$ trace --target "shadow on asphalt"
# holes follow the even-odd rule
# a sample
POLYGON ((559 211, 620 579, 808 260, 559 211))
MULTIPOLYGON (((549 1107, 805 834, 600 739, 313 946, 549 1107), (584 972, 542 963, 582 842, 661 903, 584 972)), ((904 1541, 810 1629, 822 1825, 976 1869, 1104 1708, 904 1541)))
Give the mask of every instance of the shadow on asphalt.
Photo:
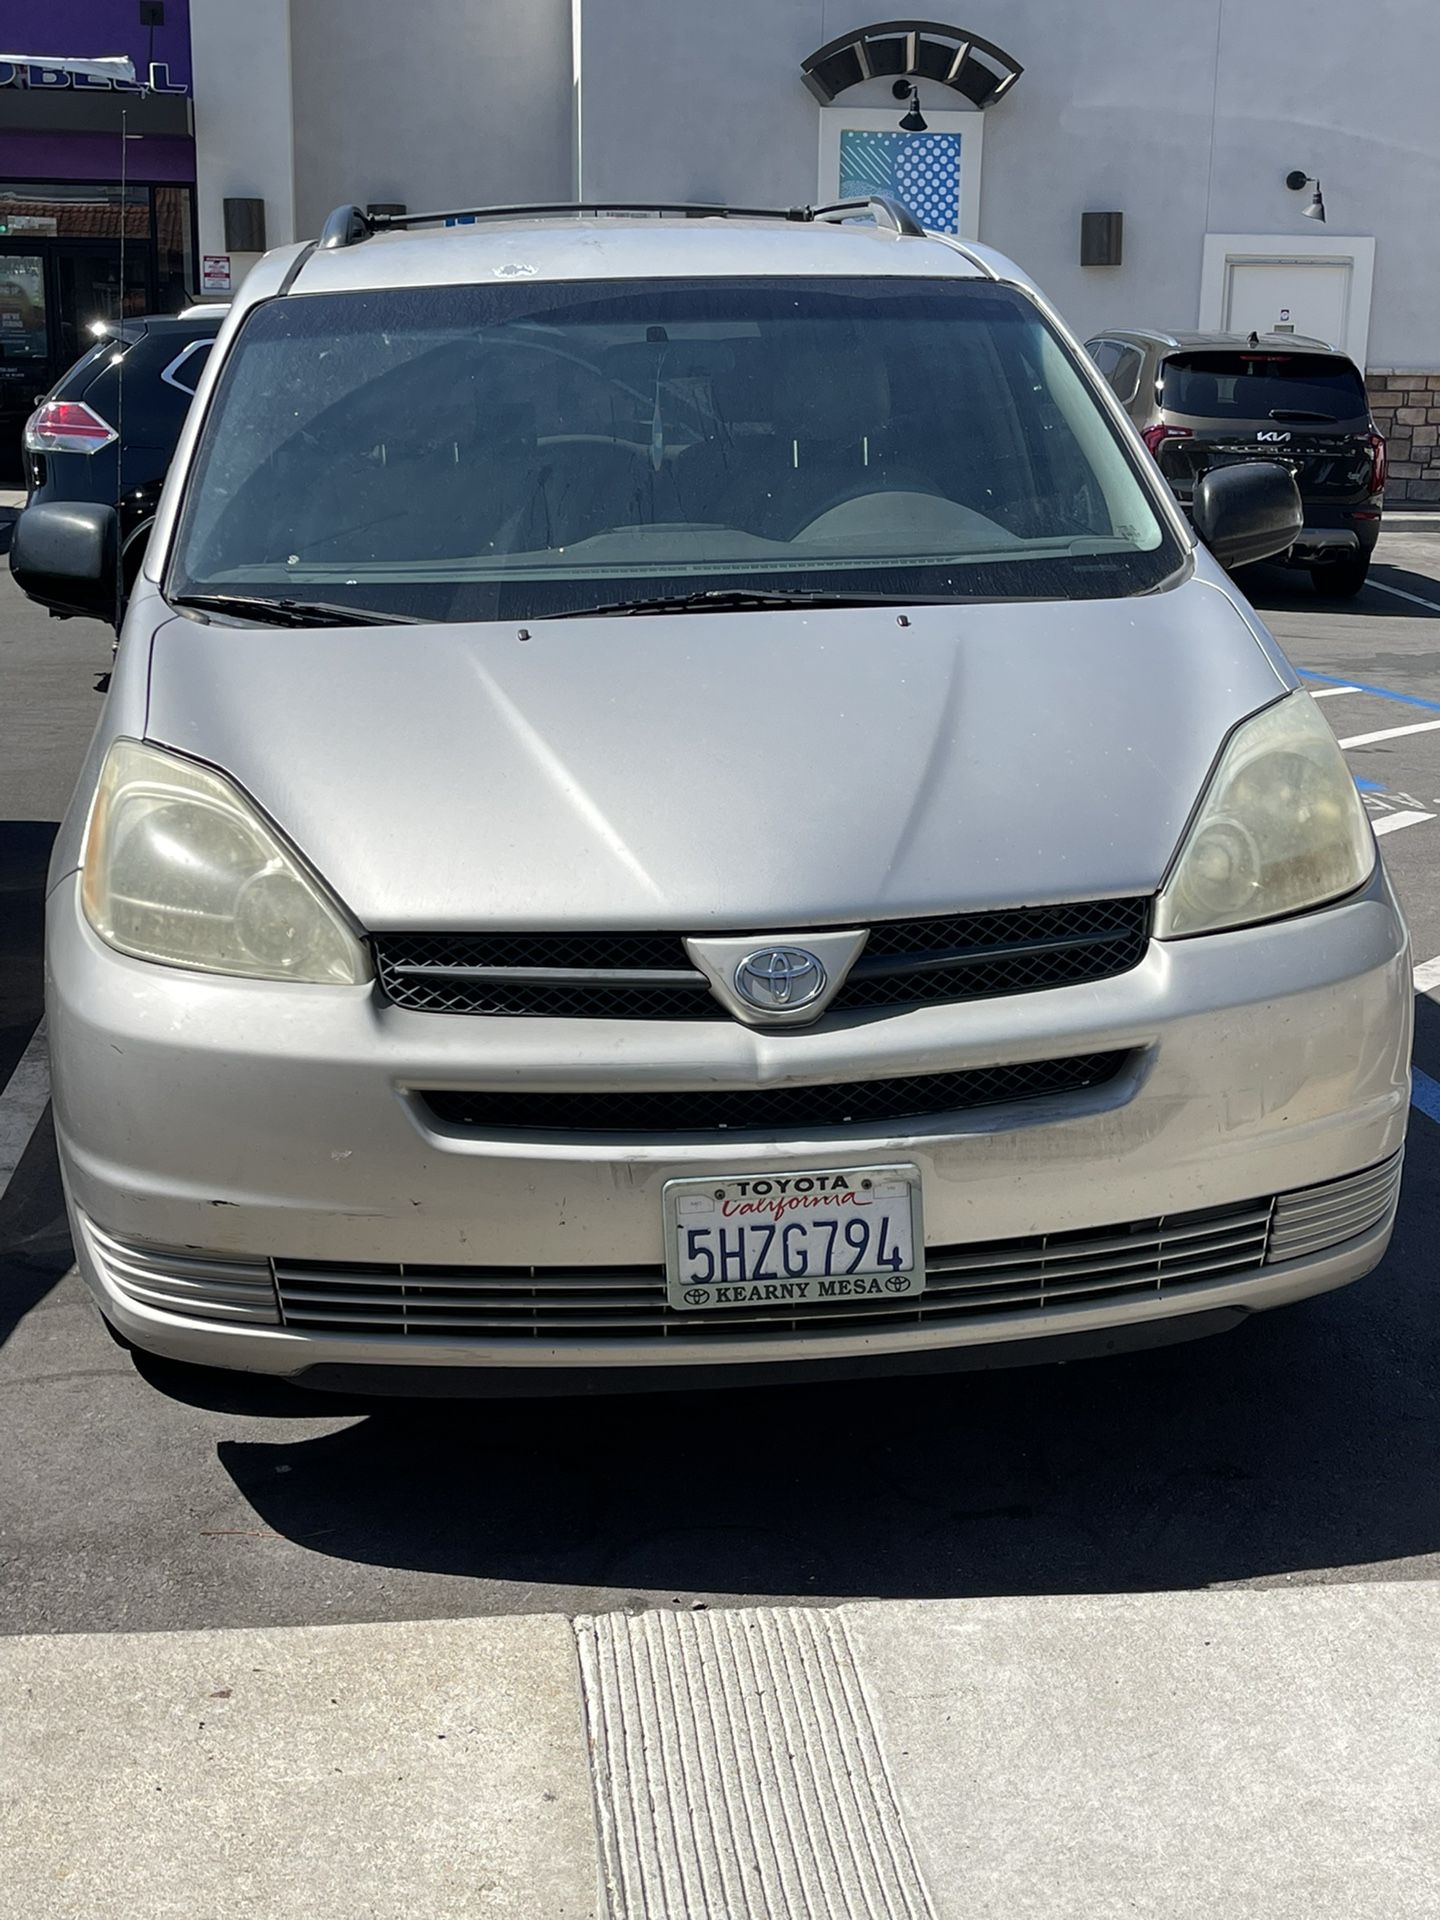
POLYGON ((334 1433, 275 1444, 222 1439, 218 1457, 265 1525, 314 1552, 369 1564, 555 1588, 599 1588, 657 1596, 921 1597, 1201 1587, 1311 1569, 1388 1563, 1440 1549, 1433 1288, 1421 1252, 1434 1239, 1434 1207, 1416 1207, 1413 1181, 1400 1253, 1360 1288, 1260 1319, 1220 1338, 1155 1355, 1037 1370, 855 1386, 657 1396, 654 1400, 478 1403, 453 1407, 387 1408, 334 1433))
MULTIPOLYGON (((599 1588, 664 1600, 733 1595, 920 1597, 1184 1588, 1399 1561, 1440 1550, 1440 1336, 1433 1254, 1440 1226, 1440 1128, 1415 1112, 1400 1221, 1391 1254, 1378 1274, 1352 1288, 1250 1322, 1231 1334, 1162 1352, 1034 1370, 841 1385, 566 1402, 368 1403, 194 1376, 169 1388, 194 1403, 268 1415, 362 1415, 342 1430, 276 1442, 222 1437, 217 1455, 265 1525, 311 1551, 356 1562, 553 1589, 599 1588)), ((1422 998, 1420 1057, 1440 1064, 1440 1008, 1422 998)))
POLYGON ((1311 614, 1318 610, 1330 614, 1354 613, 1368 618, 1440 619, 1440 595, 1435 578, 1389 564, 1375 564, 1371 581, 1418 597, 1430 605, 1398 600, 1368 584, 1354 599, 1331 599, 1318 594, 1303 570, 1262 565, 1238 572, 1235 582, 1260 613, 1283 610, 1311 614))
MULTIPOLYGON (((0 1091, 4 1088, 43 1014, 43 973, 38 961, 43 942, 44 886, 56 821, 0 821, 0 1091)), ((71 1256, 48 1108, 0 1199, 0 1345, 68 1270, 71 1256)))

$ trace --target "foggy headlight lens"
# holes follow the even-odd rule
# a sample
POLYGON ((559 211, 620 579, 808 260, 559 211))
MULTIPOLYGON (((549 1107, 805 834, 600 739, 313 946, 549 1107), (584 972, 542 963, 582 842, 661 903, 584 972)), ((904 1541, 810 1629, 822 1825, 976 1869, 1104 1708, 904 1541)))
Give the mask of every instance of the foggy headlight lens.
POLYGON ((83 860, 82 899, 87 919, 100 938, 123 953, 164 964, 232 975, 331 984, 360 984, 371 974, 365 952, 321 887, 238 790, 221 776, 176 755, 131 740, 118 740, 107 755, 90 818, 83 860))
POLYGON ((1374 839, 1360 798, 1330 728, 1307 692, 1297 691, 1241 726, 1230 739, 1159 902, 1155 932, 1160 937, 1179 937, 1257 922, 1310 908, 1354 891, 1366 881, 1375 863, 1374 839))

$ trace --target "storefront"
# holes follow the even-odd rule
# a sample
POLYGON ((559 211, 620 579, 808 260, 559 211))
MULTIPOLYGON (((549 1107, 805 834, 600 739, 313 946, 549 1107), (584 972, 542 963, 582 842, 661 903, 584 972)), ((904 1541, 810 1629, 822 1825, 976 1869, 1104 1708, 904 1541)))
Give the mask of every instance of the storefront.
POLYGON ((18 427, 37 399, 82 351, 94 325, 149 311, 176 311, 195 291, 194 153, 188 0, 72 0, 62 9, 44 0, 6 0, 3 27, 5 49, 41 58, 0 62, 0 472, 12 473, 18 459, 18 427), (44 59, 95 57, 129 55, 138 79, 133 87, 48 66, 44 59))

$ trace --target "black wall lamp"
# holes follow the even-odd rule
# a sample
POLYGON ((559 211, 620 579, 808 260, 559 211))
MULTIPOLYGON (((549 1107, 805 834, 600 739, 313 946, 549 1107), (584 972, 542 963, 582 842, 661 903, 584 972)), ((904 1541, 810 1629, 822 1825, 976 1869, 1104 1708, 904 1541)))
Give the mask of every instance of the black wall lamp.
POLYGON ((892 92, 896 100, 909 100, 909 108, 899 123, 901 129, 908 132, 923 132, 928 130, 928 124, 924 118, 919 105, 918 87, 910 81, 898 80, 893 84, 892 92))
POLYGON ((1301 170, 1293 170, 1286 175, 1285 184, 1292 192, 1301 192, 1307 186, 1314 186, 1314 192, 1309 203, 1302 211, 1304 217, 1326 223, 1326 211, 1319 180, 1306 174, 1301 170))

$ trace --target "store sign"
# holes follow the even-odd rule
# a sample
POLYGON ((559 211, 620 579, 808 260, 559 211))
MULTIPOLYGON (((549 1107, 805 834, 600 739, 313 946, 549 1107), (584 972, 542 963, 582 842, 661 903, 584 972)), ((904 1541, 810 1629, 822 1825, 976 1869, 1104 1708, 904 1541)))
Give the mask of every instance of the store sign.
POLYGON ((231 257, 229 253, 202 255, 201 288, 202 293, 229 293, 233 291, 231 257))
MULTIPOLYGON (((189 95, 193 92, 190 23, 192 0, 0 0, 0 87, 59 93, 120 91, 125 94, 189 95), (112 58, 129 59, 136 77, 134 81, 117 80, 104 73, 85 75, 67 73, 52 63, 77 59, 85 62, 112 58)), ((243 12, 255 0, 221 0, 227 11, 243 12)))
POLYGON ((25 65, 5 62, 0 64, 0 87, 11 87, 29 90, 58 90, 70 88, 91 91, 119 91, 138 94, 148 91, 159 93, 189 95, 189 84, 172 81, 169 64, 157 61, 149 67, 149 86, 138 79, 134 83, 77 73, 71 74, 62 69, 35 64, 25 65))

